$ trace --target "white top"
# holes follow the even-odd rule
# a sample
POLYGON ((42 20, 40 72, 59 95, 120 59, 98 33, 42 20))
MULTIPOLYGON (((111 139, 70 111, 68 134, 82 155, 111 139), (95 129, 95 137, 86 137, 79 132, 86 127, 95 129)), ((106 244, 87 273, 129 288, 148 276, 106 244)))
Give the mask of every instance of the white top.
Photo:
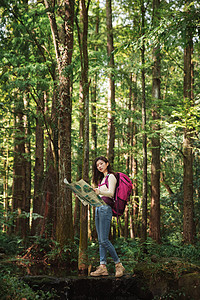
MULTIPOLYGON (((98 187, 99 191, 99 195, 101 196, 105 196, 111 198, 115 197, 114 196, 117 180, 115 176, 113 174, 109 174, 108 179, 108 189, 106 185, 107 184, 102 185, 103 186, 98 187)), ((103 184, 105 181, 106 177, 105 176, 101 182, 101 184, 103 184)))

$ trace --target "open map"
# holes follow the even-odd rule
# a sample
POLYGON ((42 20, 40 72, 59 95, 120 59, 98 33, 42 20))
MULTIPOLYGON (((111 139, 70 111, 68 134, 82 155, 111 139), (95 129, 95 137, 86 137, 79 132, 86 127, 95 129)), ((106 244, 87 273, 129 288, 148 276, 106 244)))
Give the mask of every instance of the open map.
POLYGON ((79 199, 85 206, 89 204, 89 205, 97 207, 103 205, 105 205, 105 202, 103 201, 101 197, 96 194, 91 186, 86 182, 82 179, 80 181, 72 183, 69 183, 65 177, 64 182, 67 186, 69 188, 74 192, 79 199))

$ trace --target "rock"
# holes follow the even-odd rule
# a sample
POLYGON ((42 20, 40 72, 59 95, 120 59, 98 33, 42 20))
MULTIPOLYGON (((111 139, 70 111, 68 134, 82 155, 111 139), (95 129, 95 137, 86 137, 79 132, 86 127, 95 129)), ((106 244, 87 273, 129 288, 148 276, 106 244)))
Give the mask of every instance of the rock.
POLYGON ((110 277, 99 278, 85 277, 63 278, 59 278, 44 276, 27 276, 22 279, 31 286, 35 290, 40 289, 46 291, 50 291, 54 290, 58 298, 53 299, 80 300, 108 300, 112 299, 121 300, 149 300, 153 299, 152 293, 147 289, 145 285, 141 285, 141 282, 135 277, 129 276, 125 276, 121 278, 110 277))
POLYGON ((195 273, 191 273, 183 275, 178 281, 178 288, 183 291, 183 294, 180 299, 200 299, 200 274, 196 272, 195 273))
POLYGON ((60 278, 49 276, 26 276, 22 278, 33 290, 39 290, 48 291, 55 294, 51 299, 80 300, 132 300, 170 299, 187 300, 200 300, 200 275, 199 268, 194 266, 189 266, 186 273, 185 265, 180 265, 179 270, 176 264, 167 263, 167 264, 162 265, 162 269, 152 264, 148 266, 143 264, 138 265, 134 275, 128 275, 118 278, 111 276, 96 278, 88 276, 79 276, 60 278), (173 267, 176 267, 173 273, 172 271, 173 267))

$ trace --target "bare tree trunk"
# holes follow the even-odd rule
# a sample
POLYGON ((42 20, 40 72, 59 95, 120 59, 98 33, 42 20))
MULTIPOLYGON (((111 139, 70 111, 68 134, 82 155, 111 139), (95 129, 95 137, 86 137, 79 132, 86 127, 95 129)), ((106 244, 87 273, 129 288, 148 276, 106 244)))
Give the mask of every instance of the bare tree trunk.
MULTIPOLYGON (((92 154, 93 160, 97 155, 97 130, 96 113, 96 95, 97 83, 97 79, 95 78, 95 80, 93 82, 93 86, 91 90, 91 100, 92 104, 91 111, 92 114, 91 119, 91 127, 92 133, 91 131, 92 143, 92 154)), ((94 76, 96 77, 98 76, 94 76)))
MULTIPOLYGON (((147 137, 145 132, 146 128, 146 105, 145 84, 145 50, 144 39, 141 51, 142 69, 142 121, 142 129, 144 133, 143 134, 143 179, 142 200, 142 220, 141 235, 142 241, 146 241, 147 237, 147 137)), ((145 17, 145 13, 144 2, 142 1, 141 9, 142 15, 142 36, 144 35, 145 17)))
MULTIPOLYGON (((39 222, 38 230, 37 231, 41 236, 45 234, 45 237, 56 239, 57 208, 59 204, 58 201, 58 168, 59 164, 58 149, 58 113, 57 109, 58 105, 58 88, 56 82, 56 75, 54 71, 52 74, 52 78, 54 82, 54 86, 51 111, 49 124, 50 126, 48 130, 50 131, 47 149, 46 150, 46 171, 44 175, 42 201, 40 209, 40 213, 43 217, 39 222)), ((48 97, 47 98, 45 94, 44 102, 44 106, 45 114, 47 114, 47 109, 48 105, 47 101, 48 97)))
POLYGON ((127 239, 129 235, 128 224, 129 226, 129 213, 128 206, 126 206, 125 210, 124 219, 125 223, 124 228, 124 238, 127 239))
MULTIPOLYGON (((83 120, 83 88, 81 83, 80 81, 79 100, 79 111, 80 109, 79 118, 80 118, 79 123, 79 135, 78 158, 77 173, 76 180, 80 180, 82 178, 83 170, 82 171, 83 165, 83 120)), ((74 217, 74 235, 80 237, 80 201, 77 196, 75 200, 74 217)))
MULTIPOLYGON (((97 155, 97 122, 96 118, 97 118, 96 114, 97 96, 97 79, 98 75, 97 72, 95 72, 91 87, 91 115, 92 113, 91 120, 91 127, 92 135, 91 133, 92 141, 92 148, 91 146, 92 154, 92 159, 96 159, 95 158, 97 155)), ((96 20, 95 25, 96 23, 95 30, 95 35, 98 35, 99 31, 99 1, 97 2, 96 15, 96 20)), ((94 49, 97 54, 98 48, 99 47, 95 46, 94 49)))
MULTIPOLYGON (((98 73, 96 72, 95 71, 94 78, 92 81, 91 88, 91 133, 92 143, 91 150, 92 160, 94 160, 97 156, 97 106, 97 87, 98 73)), ((97 235, 95 223, 95 209, 94 207, 89 209, 91 209, 91 233, 92 239, 97 238, 97 235)), ((98 35, 99 31, 99 0, 98 0, 96 6, 97 4, 96 10, 95 35, 98 35)), ((94 49, 97 54, 98 48, 99 47, 95 46, 94 49)))
MULTIPOLYGON (((26 156, 25 163, 26 172, 25 170, 25 187, 26 185, 25 194, 26 199, 25 202, 25 211, 29 216, 29 217, 26 218, 24 222, 24 228, 26 233, 25 236, 28 237, 30 233, 30 211, 31 193, 31 145, 30 138, 31 132, 30 125, 30 121, 27 114, 26 116, 25 114, 25 134, 26 138, 25 149, 26 156)), ((25 108, 28 109, 29 105, 29 99, 28 94, 25 94, 24 101, 25 108)))
POLYGON ((56 239, 62 245, 67 244, 69 240, 73 240, 72 204, 72 196, 70 190, 65 187, 64 180, 65 176, 70 183, 71 181, 71 119, 72 105, 71 100, 72 84, 70 71, 66 75, 66 68, 71 65, 73 48, 73 34, 74 12, 74 2, 67 0, 60 6, 59 13, 62 20, 62 24, 60 27, 60 34, 58 34, 58 28, 54 12, 55 1, 43 0, 46 7, 48 16, 50 23, 56 56, 57 62, 59 85, 59 144, 59 193, 57 211, 56 239))
POLYGON ((4 151, 3 156, 4 156, 3 165, 3 171, 4 169, 3 176, 3 196, 4 214, 4 219, 3 228, 3 232, 9 233, 8 220, 8 216, 10 208, 9 209, 8 191, 8 179, 9 161, 9 151, 8 144, 4 146, 3 147, 4 151))
MULTIPOLYGON (((185 243, 193 243, 195 236, 194 209, 193 196, 193 155, 192 134, 190 128, 185 127, 184 131, 183 146, 183 167, 184 171, 183 178, 183 186, 184 196, 183 203, 184 207, 183 230, 183 238, 185 243)), ((193 73, 192 66, 192 52, 193 46, 191 29, 187 27, 186 30, 186 44, 184 52, 184 96, 185 106, 188 110, 193 104, 193 86, 192 71, 193 73)))
POLYGON ((31 230, 31 234, 34 235, 39 234, 40 230, 38 226, 40 222, 40 218, 35 218, 34 214, 42 215, 43 216, 41 209, 42 208, 43 196, 42 192, 43 188, 44 172, 44 160, 43 162, 44 156, 44 130, 42 125, 43 117, 41 111, 44 107, 44 101, 42 98, 40 102, 41 105, 38 105, 37 108, 36 129, 36 134, 35 132, 36 137, 35 154, 35 166, 34 171, 35 175, 34 182, 34 187, 33 208, 33 217, 31 230))
MULTIPOLYGON (((136 153, 137 155, 137 141, 136 137, 137 131, 137 127, 132 117, 130 126, 131 128, 131 132, 130 145, 132 150, 131 152, 130 161, 130 165, 131 177, 133 178, 133 182, 132 203, 132 207, 130 213, 130 235, 133 239, 136 235, 137 237, 138 227, 138 221, 137 223, 139 208, 138 188, 137 185, 137 170, 138 172, 136 153)), ((133 114, 136 110, 137 92, 137 87, 136 76, 132 74, 130 78, 131 82, 130 93, 130 97, 131 101, 130 110, 133 114)))
POLYGON ((15 109, 15 128, 16 128, 14 140, 14 149, 13 180, 13 200, 12 207, 13 211, 16 215, 14 226, 13 230, 15 234, 19 235, 23 238, 25 238, 27 233, 26 232, 26 220, 27 216, 23 214, 26 213, 26 171, 25 148, 25 139, 24 116, 24 112, 23 114, 24 104, 22 99, 20 95, 16 100, 15 109))
MULTIPOLYGON (((154 121, 154 123, 152 127, 154 134, 152 138, 152 150, 151 173, 151 200, 150 223, 150 231, 149 235, 155 240, 159 243, 161 241, 160 232, 160 136, 159 132, 160 128, 156 121, 160 119, 159 118, 158 108, 156 104, 153 104, 152 116, 154 121)), ((154 63, 152 73, 153 77, 152 98, 155 102, 161 98, 160 93, 160 48, 158 44, 153 50, 153 59, 154 63)), ((153 0, 153 24, 158 25, 160 0, 153 0)))
MULTIPOLYGON (((90 1, 89 0, 86 6, 85 0, 81 0, 80 4, 81 6, 80 24, 80 28, 77 21, 77 25, 79 36, 79 42, 81 58, 81 79, 83 94, 82 92, 84 108, 83 121, 84 119, 83 128, 83 172, 82 176, 85 181, 89 183, 89 95, 88 72, 88 52, 87 47, 88 25, 88 13, 89 5, 90 1)), ((83 206, 81 202, 80 223, 80 238, 79 247, 78 268, 80 274, 87 274, 88 264, 87 246, 88 240, 88 206, 83 206)))
POLYGON ((113 39, 112 17, 112 12, 111 1, 113 0, 106 0, 106 13, 107 35, 107 46, 108 60, 108 64, 110 69, 109 80, 109 84, 108 105, 108 128, 107 149, 107 155, 109 160, 111 164, 113 164, 114 158, 114 154, 115 132, 114 118, 115 106, 115 83, 113 71, 114 69, 114 57, 113 50, 114 52, 113 39))

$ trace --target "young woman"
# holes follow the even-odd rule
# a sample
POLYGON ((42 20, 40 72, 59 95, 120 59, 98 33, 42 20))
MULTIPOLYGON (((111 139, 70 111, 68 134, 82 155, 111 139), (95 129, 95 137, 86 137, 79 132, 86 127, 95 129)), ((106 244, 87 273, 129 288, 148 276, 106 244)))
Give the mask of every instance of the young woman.
POLYGON ((100 257, 100 265, 96 271, 90 273, 91 276, 104 276, 109 274, 106 267, 107 259, 106 261, 107 252, 108 250, 115 263, 115 267, 116 271, 115 273, 115 277, 122 277, 125 270, 121 263, 113 245, 109 240, 109 236, 110 228, 112 217, 112 211, 113 199, 115 191, 116 183, 117 181, 115 177, 114 172, 112 172, 111 167, 108 160, 104 156, 100 156, 95 159, 93 163, 93 182, 96 187, 94 189, 97 195, 100 195, 106 204, 96 208, 95 213, 95 220, 96 228, 98 236, 100 257), (108 177, 108 188, 105 182, 107 175, 108 177))

